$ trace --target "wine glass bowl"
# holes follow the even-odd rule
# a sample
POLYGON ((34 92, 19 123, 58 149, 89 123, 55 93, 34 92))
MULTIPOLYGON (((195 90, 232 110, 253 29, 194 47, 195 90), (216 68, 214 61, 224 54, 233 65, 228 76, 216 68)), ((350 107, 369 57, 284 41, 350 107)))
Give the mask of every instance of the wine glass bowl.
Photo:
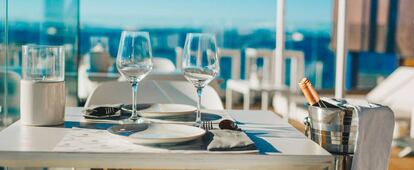
POLYGON ((121 75, 131 82, 132 90, 132 112, 131 116, 128 120, 133 122, 138 121, 139 115, 136 108, 137 100, 137 94, 138 84, 142 79, 146 77, 152 69, 153 65, 152 58, 152 52, 150 40, 148 32, 123 31, 121 37, 117 57, 116 64, 117 68, 121 75))
POLYGON ((214 35, 206 33, 188 33, 186 39, 184 47, 182 64, 183 68, 183 72, 186 79, 194 85, 197 90, 198 99, 197 106, 197 114, 195 122, 196 127, 201 125, 201 110, 200 112, 202 90, 205 86, 215 78, 219 72, 219 62, 217 54, 217 48, 216 41, 214 35))
POLYGON ((205 87, 208 83, 214 79, 217 74, 217 71, 209 69, 197 68, 191 67, 187 67, 189 68, 184 68, 184 75, 188 81, 189 81, 197 88, 201 88, 205 87))

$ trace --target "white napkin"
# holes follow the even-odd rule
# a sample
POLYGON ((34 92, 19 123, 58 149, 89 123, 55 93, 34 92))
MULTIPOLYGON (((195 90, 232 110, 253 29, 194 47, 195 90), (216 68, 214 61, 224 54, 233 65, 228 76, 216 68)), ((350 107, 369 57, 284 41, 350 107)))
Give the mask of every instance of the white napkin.
POLYGON ((357 111, 359 124, 358 128, 356 149, 354 155, 352 166, 352 170, 384 170, 388 169, 388 162, 390 155, 391 144, 393 136, 394 124, 394 114, 392 110, 388 107, 375 104, 371 104, 365 101, 356 101, 348 100, 348 105, 346 106, 352 107, 357 111))

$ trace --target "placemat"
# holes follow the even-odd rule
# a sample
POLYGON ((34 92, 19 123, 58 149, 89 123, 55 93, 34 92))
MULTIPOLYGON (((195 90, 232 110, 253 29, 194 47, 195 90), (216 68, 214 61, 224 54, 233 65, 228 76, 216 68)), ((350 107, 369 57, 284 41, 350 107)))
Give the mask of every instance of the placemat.
POLYGON ((150 146, 140 145, 134 144, 124 139, 120 136, 118 136, 111 134, 105 130, 90 129, 78 128, 72 128, 55 147, 53 150, 61 152, 97 152, 130 153, 258 153, 258 150, 246 151, 222 151, 224 152, 217 151, 211 152, 206 150, 206 147, 204 143, 201 138, 197 140, 191 141, 185 143, 169 145, 158 145, 150 146))

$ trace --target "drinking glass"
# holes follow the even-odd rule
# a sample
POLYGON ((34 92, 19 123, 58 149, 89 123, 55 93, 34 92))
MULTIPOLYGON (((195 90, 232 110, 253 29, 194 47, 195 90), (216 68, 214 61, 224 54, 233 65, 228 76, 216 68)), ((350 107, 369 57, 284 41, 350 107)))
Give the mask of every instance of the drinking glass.
POLYGON ((38 45, 24 45, 22 48, 22 79, 20 82, 20 105, 21 121, 23 125, 40 126, 47 126, 63 124, 64 120, 65 101, 65 48, 62 46, 38 45))
POLYGON ((219 71, 219 63, 217 53, 216 41, 214 35, 206 33, 188 33, 186 37, 185 45, 184 47, 182 65, 185 78, 189 81, 195 86, 198 96, 196 117, 195 126, 201 126, 201 110, 200 112, 202 91, 205 86, 211 81, 215 78, 219 71))
POLYGON ((143 119, 138 120, 140 115, 137 111, 136 107, 137 103, 137 95, 138 83, 151 71, 153 66, 152 57, 152 53, 150 40, 148 32, 143 32, 123 31, 120 40, 119 46, 116 63, 117 68, 120 73, 126 78, 130 81, 132 88, 132 113, 130 119, 125 121, 132 122, 139 122, 143 119))

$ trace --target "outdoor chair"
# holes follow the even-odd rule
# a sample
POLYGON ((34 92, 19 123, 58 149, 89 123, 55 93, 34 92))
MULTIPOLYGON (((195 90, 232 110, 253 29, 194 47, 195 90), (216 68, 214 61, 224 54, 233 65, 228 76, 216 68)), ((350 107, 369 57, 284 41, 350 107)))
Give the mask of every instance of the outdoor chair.
MULTIPOLYGON (((240 71, 241 65, 241 54, 240 50, 236 49, 232 49, 220 48, 218 50, 218 56, 219 60, 223 59, 224 58, 229 58, 231 61, 231 79, 240 79, 241 69, 240 71)), ((182 50, 184 50, 180 47, 176 47, 175 49, 176 55, 176 68, 178 69, 182 69, 182 50)), ((221 98, 225 98, 225 91, 220 88, 220 84, 219 81, 215 81, 213 80, 210 84, 217 92, 221 98)), ((225 65, 220 65, 223 66, 225 65)))
MULTIPOLYGON (((197 96, 195 88, 190 82, 182 81, 161 81, 145 80, 144 78, 143 82, 139 83, 138 90, 138 97, 137 99, 138 103, 167 103, 186 104, 196 106, 197 96)), ((112 104, 127 103, 131 103, 132 99, 131 95, 132 91, 131 86, 129 82, 105 82, 96 87, 86 101, 85 108, 94 105, 112 104)), ((219 110, 224 109, 220 98, 215 90, 211 86, 206 86, 203 90, 201 108, 219 110)))
POLYGON ((269 96, 277 91, 281 92, 281 95, 277 95, 278 97, 289 98, 290 93, 297 91, 298 87, 296 83, 299 79, 303 77, 304 71, 304 56, 303 52, 299 51, 295 51, 289 50, 285 51, 284 56, 285 59, 290 58, 292 63, 290 69, 290 78, 291 82, 289 87, 282 86, 278 86, 274 83, 275 79, 274 66, 274 57, 275 55, 273 50, 263 49, 258 49, 248 48, 245 53, 246 57, 245 68, 245 80, 237 79, 232 79, 227 81, 226 100, 226 108, 231 109, 233 100, 232 99, 232 92, 234 91, 243 94, 243 109, 250 109, 250 99, 253 93, 260 93, 262 102, 262 110, 268 110, 269 96), (263 65, 261 70, 257 63, 257 61, 260 57, 263 61, 263 65))

